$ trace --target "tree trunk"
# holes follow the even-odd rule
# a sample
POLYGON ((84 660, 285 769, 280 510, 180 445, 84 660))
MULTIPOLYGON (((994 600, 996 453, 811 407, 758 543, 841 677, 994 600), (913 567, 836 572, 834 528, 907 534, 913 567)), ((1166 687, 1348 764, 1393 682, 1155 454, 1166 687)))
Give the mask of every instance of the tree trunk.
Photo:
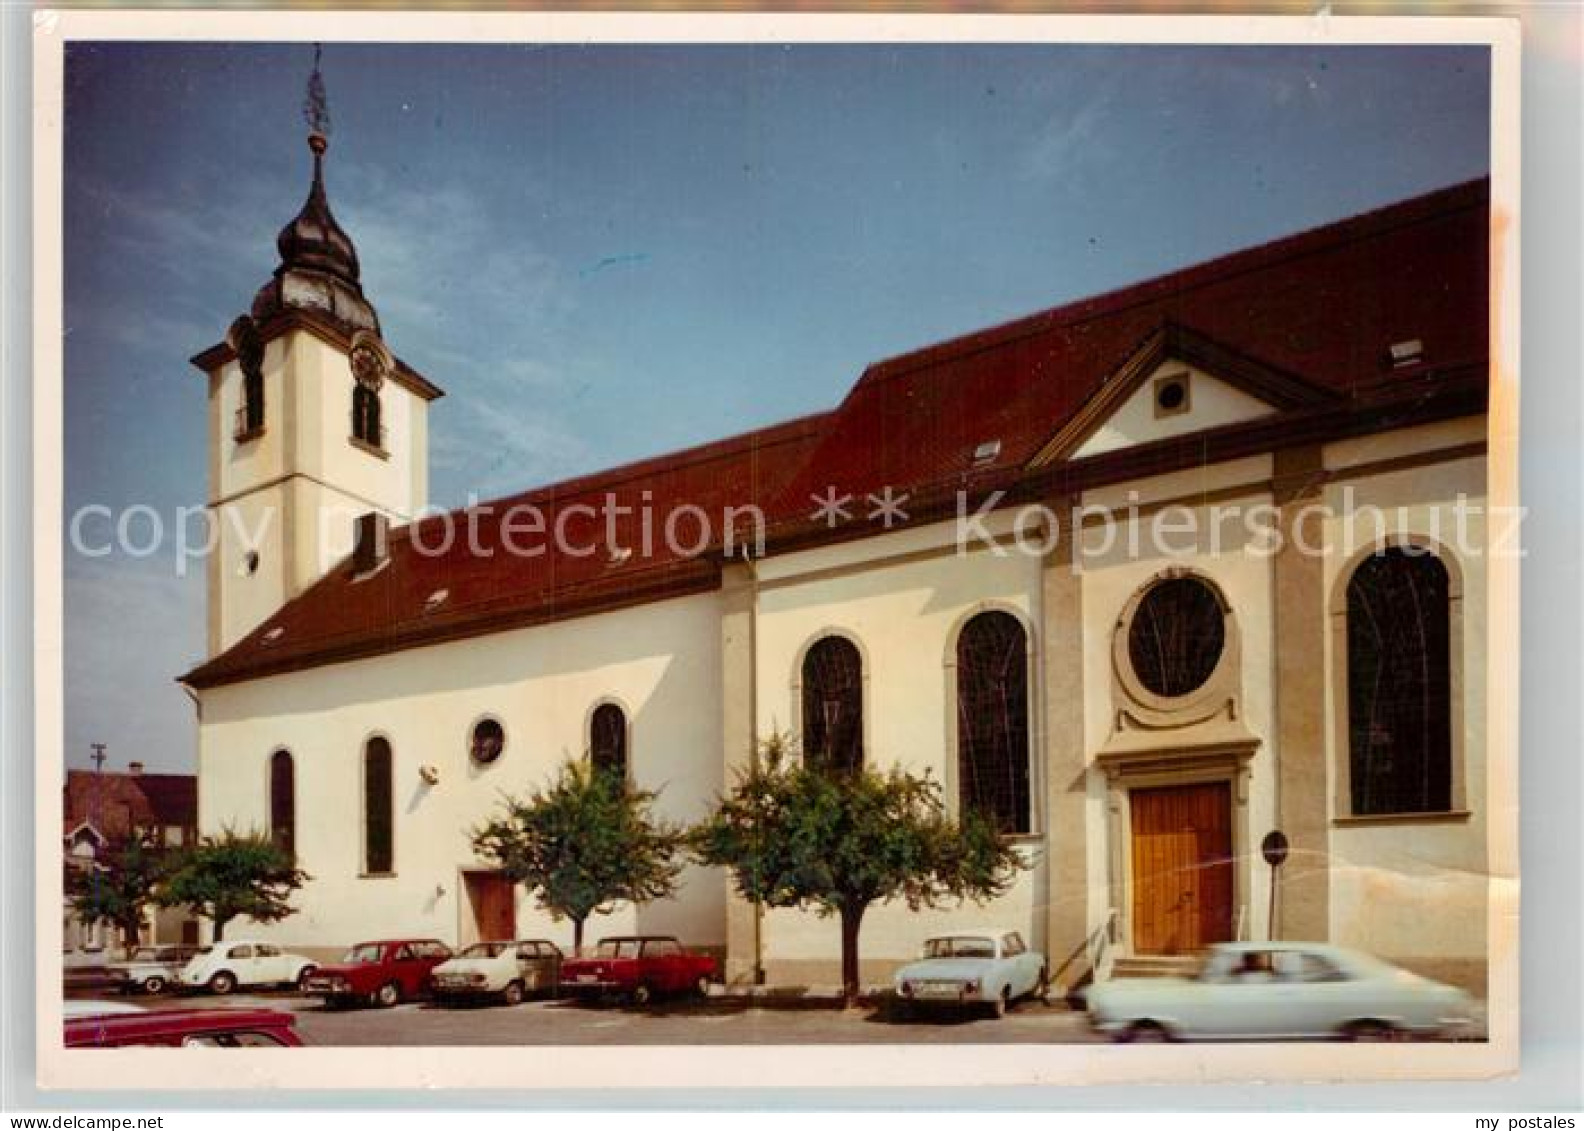
POLYGON ((120 924, 123 936, 124 947, 129 955, 138 947, 140 941, 139 937, 141 926, 141 919, 134 921, 128 921, 120 924))
POLYGON ((221 918, 216 917, 213 921, 214 928, 213 933, 212 942, 218 943, 223 940, 223 934, 226 923, 229 921, 229 917, 221 918))
POLYGON ((582 918, 573 918, 574 930, 574 954, 580 954, 583 946, 583 941, 585 920, 582 918))
POLYGON ((840 912, 843 996, 845 1005, 850 1008, 857 1004, 860 988, 858 941, 860 928, 866 905, 844 905, 840 912))

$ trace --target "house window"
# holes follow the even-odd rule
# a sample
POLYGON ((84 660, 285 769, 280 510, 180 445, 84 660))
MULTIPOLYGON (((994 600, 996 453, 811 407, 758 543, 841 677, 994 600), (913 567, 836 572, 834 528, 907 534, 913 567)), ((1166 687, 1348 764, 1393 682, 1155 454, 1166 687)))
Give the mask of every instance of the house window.
POLYGON ((364 873, 372 875, 387 874, 393 871, 393 763, 391 746, 384 737, 374 737, 367 742, 363 755, 364 787, 364 873))
POLYGON ((1221 659, 1226 644, 1225 614, 1217 594, 1204 582, 1194 576, 1167 577, 1154 583, 1138 604, 1128 630, 1127 642, 1130 665, 1139 683, 1151 693, 1168 699, 1183 696, 1198 690, 1210 679, 1221 659))
POLYGON ((381 420, 381 402, 378 392, 361 382, 356 382, 353 388, 352 417, 352 434, 355 439, 375 448, 384 449, 384 431, 381 420))
POLYGON ((504 732, 502 724, 494 718, 484 718, 473 726, 470 739, 470 755, 474 762, 480 765, 488 765, 497 760, 504 748, 504 732))
POLYGON ((252 434, 262 429, 264 425, 264 380, 262 370, 253 368, 244 373, 244 407, 243 420, 245 432, 252 434))
POLYGON ((803 750, 808 765, 830 771, 849 774, 857 771, 863 763, 862 662, 858 648, 848 639, 828 635, 812 645, 805 655, 801 671, 803 750))
POLYGON ((1393 547, 1368 556, 1355 570, 1347 589, 1346 634, 1350 801, 1353 815, 1450 811, 1452 798, 1451 711, 1449 628, 1449 574, 1444 564, 1429 551, 1416 547, 1393 547))
POLYGON ((598 770, 615 775, 620 780, 625 781, 627 774, 627 717, 621 707, 611 703, 605 703, 596 708, 591 717, 589 747, 592 764, 598 770))
POLYGON ((289 751, 282 749, 275 752, 271 757, 269 767, 269 826, 272 843, 289 856, 295 858, 295 781, 293 759, 289 751))
POLYGON ((978 813, 1003 833, 1028 833, 1031 828, 1027 634, 1019 620, 1009 613, 994 611, 973 616, 959 635, 956 653, 959 781, 961 809, 978 813))

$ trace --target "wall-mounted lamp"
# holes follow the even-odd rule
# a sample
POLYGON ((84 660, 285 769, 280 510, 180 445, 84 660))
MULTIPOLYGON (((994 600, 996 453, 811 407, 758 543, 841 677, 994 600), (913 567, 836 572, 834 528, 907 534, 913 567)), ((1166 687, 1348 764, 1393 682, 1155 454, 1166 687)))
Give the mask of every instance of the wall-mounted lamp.
POLYGON ((420 776, 425 783, 431 786, 437 784, 440 779, 440 771, 438 767, 432 764, 423 764, 419 770, 420 776))

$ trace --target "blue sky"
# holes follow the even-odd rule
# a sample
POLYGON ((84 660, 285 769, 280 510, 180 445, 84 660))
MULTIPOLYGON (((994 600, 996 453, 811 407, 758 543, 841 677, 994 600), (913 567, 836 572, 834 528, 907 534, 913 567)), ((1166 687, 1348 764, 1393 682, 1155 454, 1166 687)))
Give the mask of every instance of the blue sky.
MULTIPOLYGON (((1484 48, 924 47, 328 46, 323 57, 333 123, 327 178, 333 209, 360 249, 364 284, 394 352, 448 391, 431 412, 431 496, 441 504, 514 490, 834 405, 870 361, 1487 172, 1489 61, 1484 48)), ((216 341, 275 266, 274 234, 301 206, 310 173, 300 108, 313 50, 305 45, 72 44, 66 70, 66 499, 68 516, 87 504, 153 507, 165 520, 206 500, 204 384, 185 359, 216 341)), ((154 769, 190 770, 195 749, 192 705, 173 679, 202 657, 204 592, 201 568, 178 577, 168 539, 148 557, 66 555, 66 749, 68 766, 87 766, 90 741, 109 743, 112 769, 138 758, 154 769)))

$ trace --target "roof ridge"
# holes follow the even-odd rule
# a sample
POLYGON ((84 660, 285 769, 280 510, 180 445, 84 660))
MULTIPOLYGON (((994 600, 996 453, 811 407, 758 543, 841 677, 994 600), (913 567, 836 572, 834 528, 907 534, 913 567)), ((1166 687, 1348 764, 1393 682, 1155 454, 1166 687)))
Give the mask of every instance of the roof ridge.
POLYGON ((739 454, 755 441, 768 439, 773 444, 785 443, 813 430, 815 425, 835 412, 833 408, 806 414, 720 438, 644 457, 562 480, 533 486, 412 520, 390 531, 390 538, 409 537, 412 527, 425 522, 434 522, 464 514, 471 506, 495 508, 508 503, 525 503, 536 497, 568 497, 582 493, 598 485, 613 488, 660 469, 671 470, 697 466, 739 454))
POLYGON ((868 366, 848 395, 931 366, 957 360, 1039 334, 1055 326, 1072 327, 1158 300, 1158 291, 1173 290, 1179 293, 1221 283, 1268 266, 1271 260, 1299 258, 1368 239, 1394 229, 1404 229, 1463 209, 1489 197, 1489 179, 1486 175, 1392 202, 1173 269, 1065 303, 1020 315, 996 324, 875 361, 868 366))

